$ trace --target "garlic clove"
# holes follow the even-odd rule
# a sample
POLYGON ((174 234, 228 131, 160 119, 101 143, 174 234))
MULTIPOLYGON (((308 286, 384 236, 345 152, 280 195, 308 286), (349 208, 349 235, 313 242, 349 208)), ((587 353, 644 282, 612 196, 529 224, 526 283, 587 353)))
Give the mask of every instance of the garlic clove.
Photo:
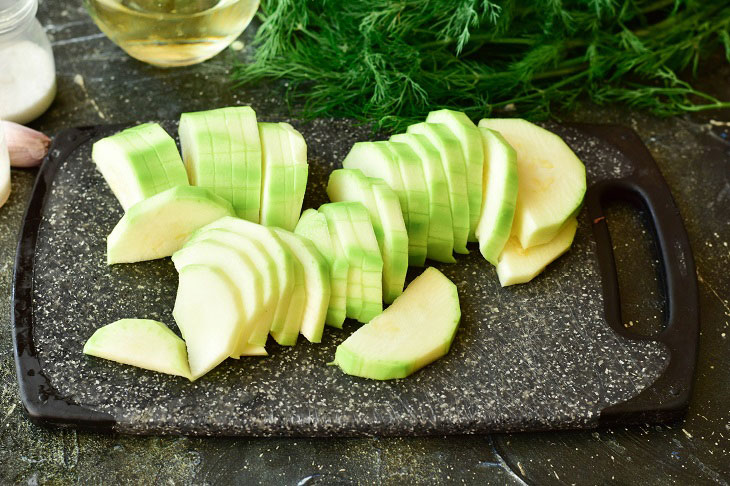
POLYGON ((40 132, 16 123, 7 121, 1 121, 1 128, 4 130, 11 166, 16 167, 33 167, 39 165, 47 153, 50 145, 51 139, 44 134, 40 132))

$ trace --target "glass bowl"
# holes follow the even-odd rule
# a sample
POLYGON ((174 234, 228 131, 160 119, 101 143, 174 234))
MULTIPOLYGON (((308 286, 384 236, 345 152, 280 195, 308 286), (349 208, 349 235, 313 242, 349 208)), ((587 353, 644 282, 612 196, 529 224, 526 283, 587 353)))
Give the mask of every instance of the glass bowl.
POLYGON ((195 64, 213 57, 233 42, 248 26, 259 6, 259 0, 84 0, 85 5, 95 23, 110 39, 134 58, 157 66, 170 67, 195 64))

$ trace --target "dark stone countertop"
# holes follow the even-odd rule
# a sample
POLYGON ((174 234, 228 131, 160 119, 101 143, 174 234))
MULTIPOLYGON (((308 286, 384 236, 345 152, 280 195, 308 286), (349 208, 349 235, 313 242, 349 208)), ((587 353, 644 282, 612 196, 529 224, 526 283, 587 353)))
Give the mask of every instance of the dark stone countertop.
MULTIPOLYGON (((574 121, 623 123, 637 130, 658 161, 683 216, 693 247, 699 280, 702 331, 695 390, 686 420, 668 425, 586 431, 430 438, 354 439, 205 439, 119 436, 37 427, 26 420, 19 400, 12 349, 10 321, 10 287, 17 234, 36 170, 12 170, 12 197, 0 211, 0 290, 5 296, 0 307, 0 483, 65 484, 171 483, 176 484, 354 484, 358 483, 423 484, 469 483, 474 484, 727 484, 730 480, 730 349, 730 271, 730 115, 728 111, 659 119, 622 108, 585 105, 565 117, 574 121)), ((50 110, 32 125, 51 134, 69 126, 177 118, 181 112, 235 104, 252 104, 270 120, 288 115, 280 86, 263 84, 255 89, 233 89, 228 70, 232 60, 247 53, 228 50, 202 65, 172 70, 157 69, 129 58, 98 31, 78 1, 44 0, 38 14, 54 45, 58 76, 58 95, 50 110)), ((696 83, 723 99, 730 99, 730 70, 726 62, 708 63, 696 83)), ((628 315, 650 321, 661 310, 624 308, 628 315)))

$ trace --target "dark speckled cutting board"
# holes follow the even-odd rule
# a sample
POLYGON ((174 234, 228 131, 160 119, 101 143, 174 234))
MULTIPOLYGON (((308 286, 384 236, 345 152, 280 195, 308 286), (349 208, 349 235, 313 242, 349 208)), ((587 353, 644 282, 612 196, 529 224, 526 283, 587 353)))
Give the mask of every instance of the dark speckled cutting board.
MULTIPOLYGON (((199 435, 295 435, 300 436, 441 434, 593 427, 608 423, 675 419, 684 412, 689 396, 696 349, 697 319, 693 261, 679 216, 650 156, 632 132, 620 127, 551 127, 562 135, 587 166, 589 185, 597 184, 595 198, 589 194, 572 250, 529 284, 501 289, 494 268, 481 257, 476 245, 454 265, 434 264, 458 286, 463 317, 450 354, 407 379, 380 383, 347 376, 331 365, 336 346, 358 327, 349 320, 342 331, 327 327, 322 344, 310 344, 301 337, 298 346, 286 349, 269 340, 270 357, 229 360, 195 383, 82 355, 83 343, 97 328, 122 317, 157 318, 177 330, 171 314, 178 280, 170 259, 108 267, 105 263, 105 239, 123 212, 90 159, 91 142, 121 127, 94 127, 68 130, 58 136, 40 174, 21 235, 14 284, 14 330, 16 358, 23 402, 30 417, 38 422, 104 428, 134 434, 167 433, 199 435), (622 325, 610 247, 600 202, 622 192, 610 187, 616 180, 635 183, 627 191, 648 205, 651 213, 660 220, 655 228, 666 277, 664 286, 669 298, 656 304, 667 309, 669 326, 651 338, 635 335, 622 325), (646 184, 658 186, 665 210, 656 209, 646 184), (683 301, 675 295, 677 286, 688 289, 683 301), (681 316, 675 307, 687 308, 681 316)), ((353 142, 368 138, 368 132, 345 121, 322 120, 304 124, 294 122, 309 144, 310 172, 305 208, 327 202, 324 190, 328 173, 338 165, 353 142)), ((421 271, 416 268, 408 272, 411 280, 421 271)), ((174 122, 165 126, 175 134, 174 122)))

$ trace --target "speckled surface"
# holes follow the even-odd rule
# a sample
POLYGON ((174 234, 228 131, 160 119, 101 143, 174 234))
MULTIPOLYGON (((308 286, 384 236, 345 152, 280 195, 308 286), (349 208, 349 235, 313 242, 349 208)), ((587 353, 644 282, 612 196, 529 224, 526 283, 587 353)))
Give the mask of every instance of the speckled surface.
MULTIPOLYGON (((0 484, 173 484, 190 485, 234 484, 329 485, 444 485, 459 484, 494 485, 555 484, 647 485, 730 484, 730 413, 727 390, 730 385, 730 271, 730 169, 730 110, 662 119, 618 105, 600 107, 583 102, 574 112, 556 114, 574 122, 620 123, 636 130, 655 158, 671 190, 689 234, 697 267, 701 307, 700 352, 691 403, 686 419, 670 424, 566 431, 438 437, 346 438, 203 438, 109 434, 34 425, 27 417, 20 402, 11 337, 10 286, 18 232, 37 170, 13 170, 11 199, 0 210, 0 333, 0 484)), ((284 93, 279 83, 263 83, 245 89, 232 87, 228 70, 233 60, 244 60, 251 51, 229 49, 204 64, 173 70, 160 70, 133 60, 100 33, 79 2, 40 0, 39 19, 52 39, 58 75, 58 95, 50 110, 31 125, 51 136, 70 126, 178 118, 180 111, 201 110, 238 103, 253 104, 259 112, 277 119, 288 113, 284 93)), ((657 253, 643 244, 641 254, 633 250, 641 241, 641 219, 629 208, 620 208, 633 224, 611 226, 621 283, 632 283, 622 294, 622 306, 636 329, 656 327, 662 299, 651 262, 657 253)), ((719 98, 730 100, 730 66, 719 51, 713 60, 701 64, 697 78, 686 72, 685 77, 719 98)), ((252 35, 248 29, 240 39, 248 45, 252 35)))
MULTIPOLYGON (((174 433, 212 435, 384 435, 439 434, 595 426, 601 409, 633 397, 660 375, 669 356, 660 343, 627 341, 618 337, 604 324, 600 279, 584 214, 573 249, 530 284, 501 289, 494 270, 473 246, 472 253, 452 265, 437 265, 459 288, 463 320, 450 354, 406 380, 376 382, 346 376, 326 363, 333 359, 335 347, 357 327, 352 321, 342 330, 327 328, 322 344, 311 344, 302 339, 295 348, 283 348, 269 340, 270 357, 229 360, 195 383, 85 356, 80 349, 96 328, 123 317, 153 318, 171 324, 177 278, 170 259, 109 267, 105 265, 105 239, 123 212, 89 158, 91 143, 85 143, 61 164, 48 194, 37 244, 33 301, 35 341, 42 368, 57 394, 87 408, 113 415, 118 431, 136 433, 174 433)), ((310 159, 312 169, 305 207, 316 206, 325 200, 324 186, 328 174, 355 141, 366 138, 369 133, 324 120, 299 127, 312 148, 310 159)), ((632 168, 619 152, 599 141, 562 128, 567 140, 586 163, 590 181, 629 174, 632 168)), ((411 268, 410 279, 420 272, 411 268)))

